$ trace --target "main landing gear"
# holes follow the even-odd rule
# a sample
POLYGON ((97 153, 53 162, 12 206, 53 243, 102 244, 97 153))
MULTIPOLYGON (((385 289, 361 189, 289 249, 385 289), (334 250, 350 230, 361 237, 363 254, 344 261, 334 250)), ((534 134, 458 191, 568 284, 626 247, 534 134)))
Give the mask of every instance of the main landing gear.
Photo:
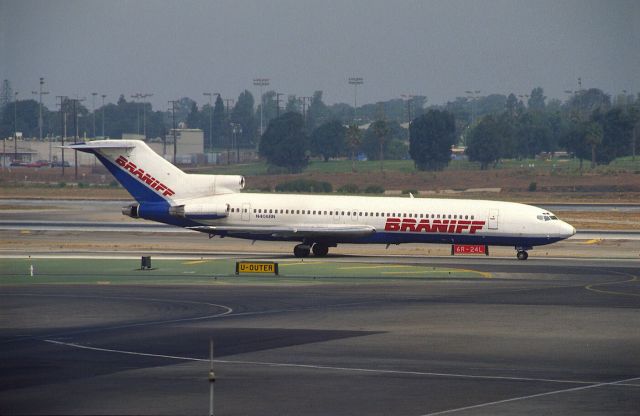
POLYGON ((329 250, 329 246, 324 244, 318 243, 312 245, 303 243, 295 246, 294 249, 294 253, 295 257, 301 258, 308 257, 311 251, 313 251, 313 254, 318 257, 323 257, 327 255, 329 250))
POLYGON ((528 255, 527 250, 529 250, 533 248, 531 247, 520 247, 516 246, 515 248, 517 251, 517 259, 520 260, 526 260, 528 259, 528 255))
POLYGON ((310 245, 304 244, 299 244, 294 247, 294 253, 295 257, 302 258, 309 256, 311 249, 310 245))

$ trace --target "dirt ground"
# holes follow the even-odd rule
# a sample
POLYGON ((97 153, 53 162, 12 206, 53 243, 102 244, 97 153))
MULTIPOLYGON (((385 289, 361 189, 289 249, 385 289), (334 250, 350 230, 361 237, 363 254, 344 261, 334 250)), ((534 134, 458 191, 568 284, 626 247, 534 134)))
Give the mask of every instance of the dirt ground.
MULTIPOLYGON (((429 196, 455 198, 480 198, 530 202, 624 202, 637 203, 640 199, 640 173, 622 172, 571 174, 555 174, 548 172, 523 169, 499 169, 482 171, 448 170, 440 172, 418 172, 406 173, 394 171, 385 172, 347 173, 334 174, 328 173, 304 173, 292 175, 271 175, 247 176, 247 189, 274 189, 276 184, 296 179, 310 179, 330 182, 335 190, 346 184, 356 184, 362 189, 370 185, 380 185, 390 193, 399 193, 403 190, 418 190, 418 196, 429 196), (533 182, 537 185, 533 192, 528 189, 533 182)), ((102 168, 79 168, 77 180, 73 168, 67 168, 64 178, 59 169, 13 168, 11 172, 6 171, 0 172, 0 198, 86 198, 129 199, 129 195, 122 188, 110 186, 114 179, 102 168), (92 185, 79 188, 74 185, 78 182, 92 185)))

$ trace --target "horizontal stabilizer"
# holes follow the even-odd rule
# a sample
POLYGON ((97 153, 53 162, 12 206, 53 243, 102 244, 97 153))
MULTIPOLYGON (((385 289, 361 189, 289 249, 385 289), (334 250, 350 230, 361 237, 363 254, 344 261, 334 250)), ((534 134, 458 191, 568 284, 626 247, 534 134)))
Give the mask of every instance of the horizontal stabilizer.
POLYGON ((135 147, 135 145, 128 141, 124 141, 120 143, 117 141, 108 141, 100 141, 85 143, 78 143, 67 145, 57 147, 62 148, 82 151, 84 150, 88 151, 98 149, 130 149, 135 147))

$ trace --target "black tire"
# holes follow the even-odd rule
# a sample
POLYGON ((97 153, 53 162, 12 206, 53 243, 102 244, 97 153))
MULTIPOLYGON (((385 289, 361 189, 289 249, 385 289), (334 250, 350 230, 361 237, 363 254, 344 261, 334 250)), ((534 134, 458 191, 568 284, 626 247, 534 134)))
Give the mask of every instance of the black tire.
POLYGON ((294 253, 295 257, 302 258, 307 257, 310 253, 310 249, 309 247, 305 245, 299 244, 294 247, 294 253))
POLYGON ((517 256, 518 259, 521 260, 527 260, 528 258, 528 253, 525 251, 518 251, 517 256))
POLYGON ((313 245, 312 250, 315 256, 321 257, 325 257, 328 253, 329 251, 329 247, 325 245, 317 243, 313 245))

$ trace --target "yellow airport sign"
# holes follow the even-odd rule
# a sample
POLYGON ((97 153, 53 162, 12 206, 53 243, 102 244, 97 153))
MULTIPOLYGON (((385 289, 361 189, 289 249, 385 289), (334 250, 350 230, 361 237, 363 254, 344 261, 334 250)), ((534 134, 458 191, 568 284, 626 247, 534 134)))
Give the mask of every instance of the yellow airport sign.
POLYGON ((236 261, 236 274, 246 273, 257 274, 273 274, 278 275, 278 263, 272 262, 260 262, 240 261, 236 261))

